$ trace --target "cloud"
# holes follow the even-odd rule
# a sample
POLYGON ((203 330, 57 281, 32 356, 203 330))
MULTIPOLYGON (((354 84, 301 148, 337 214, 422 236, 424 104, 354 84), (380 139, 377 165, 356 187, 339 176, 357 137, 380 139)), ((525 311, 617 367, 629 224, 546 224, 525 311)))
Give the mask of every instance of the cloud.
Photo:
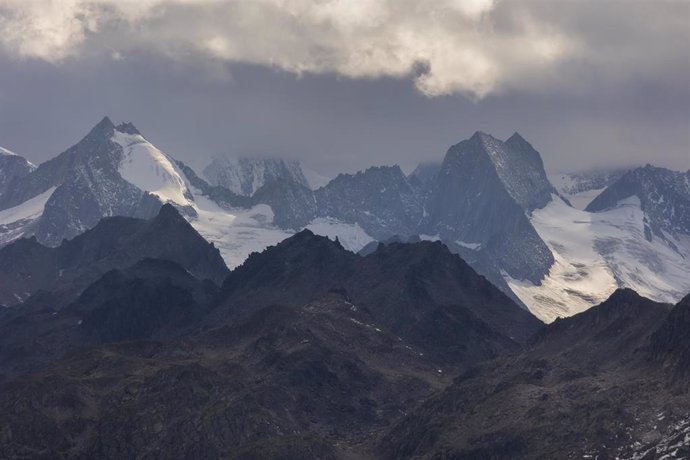
POLYGON ((476 100, 501 91, 542 91, 580 83, 584 80, 647 73, 652 61, 656 72, 667 63, 688 58, 683 50, 689 35, 685 21, 690 15, 681 2, 656 2, 656 8, 641 2, 604 2, 488 0, 175 0, 0 0, 0 44, 16 58, 37 59, 59 64, 96 55, 125 59, 128 53, 144 50, 179 61, 245 63, 272 67, 296 74, 335 74, 351 78, 410 78, 418 90, 429 97, 460 93, 476 100), (617 37, 606 32, 613 24, 624 33, 617 37), (681 42, 661 49, 660 40, 681 42), (613 22, 597 22, 597 17, 613 22), (600 69, 592 76, 591 68, 600 69))

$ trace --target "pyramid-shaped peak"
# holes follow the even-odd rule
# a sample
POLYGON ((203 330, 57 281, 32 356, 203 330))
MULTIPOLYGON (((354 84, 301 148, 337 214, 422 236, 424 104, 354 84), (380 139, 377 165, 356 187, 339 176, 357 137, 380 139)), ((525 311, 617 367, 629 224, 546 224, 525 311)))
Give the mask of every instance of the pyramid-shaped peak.
POLYGON ((605 302, 622 302, 637 301, 643 298, 634 290, 630 288, 617 288, 608 298, 605 302))
POLYGON ((115 130, 115 126, 109 117, 105 116, 93 127, 87 135, 85 139, 104 138, 110 138, 115 130))
POLYGON ((158 214, 154 219, 155 221, 159 222, 187 222, 177 209, 170 203, 167 203, 162 205, 158 214))
POLYGON ((110 118, 108 116, 104 116, 101 120, 96 126, 96 127, 103 126, 114 127, 114 125, 110 118))
POLYGON ((532 147, 530 143, 520 134, 516 131, 510 137, 506 142, 506 144, 508 144, 512 146, 522 146, 520 145, 532 147))
POLYGON ((108 116, 104 116, 94 127, 92 130, 114 129, 116 127, 108 116))

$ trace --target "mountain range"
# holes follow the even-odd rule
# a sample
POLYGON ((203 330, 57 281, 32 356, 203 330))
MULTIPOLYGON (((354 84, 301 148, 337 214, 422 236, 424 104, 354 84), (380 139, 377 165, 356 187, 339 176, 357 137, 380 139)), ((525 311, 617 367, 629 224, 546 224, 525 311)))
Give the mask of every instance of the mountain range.
POLYGON ((572 315, 604 301, 617 288, 628 287, 656 301, 677 302, 690 288, 690 226, 688 222, 689 174, 648 166, 626 172, 568 175, 569 186, 550 183, 538 151, 517 132, 505 142, 480 132, 450 148, 441 163, 422 165, 408 176, 397 166, 373 167, 355 174, 340 174, 325 185, 312 189, 298 163, 275 159, 218 159, 204 170, 203 177, 155 147, 130 122, 116 125, 106 117, 74 146, 37 167, 18 155, 5 153, 0 158, 0 242, 5 245, 20 238, 34 237, 39 244, 54 248, 92 228, 104 217, 118 216, 148 219, 154 217, 163 203, 172 203, 203 237, 214 244, 230 269, 241 265, 251 254, 272 246, 303 229, 338 240, 345 249, 356 252, 375 241, 420 239, 441 241, 515 301, 545 321, 572 315), (587 205, 572 206, 575 195, 595 191, 599 194, 587 205))

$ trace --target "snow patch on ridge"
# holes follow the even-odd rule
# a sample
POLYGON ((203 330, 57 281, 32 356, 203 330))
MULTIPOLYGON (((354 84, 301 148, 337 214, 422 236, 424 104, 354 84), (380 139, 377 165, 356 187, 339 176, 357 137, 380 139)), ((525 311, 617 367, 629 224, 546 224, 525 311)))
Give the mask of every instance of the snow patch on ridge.
POLYGON ((470 243, 459 240, 456 240, 455 243, 460 246, 469 249, 474 250, 476 251, 481 249, 482 245, 481 243, 470 243))
POLYGON ((574 315, 602 302, 618 287, 630 287, 641 295, 662 302, 677 302, 690 288, 690 238, 675 239, 676 251, 658 239, 651 242, 645 238, 643 221, 644 217, 638 197, 631 197, 618 203, 617 207, 605 212, 591 213, 572 208, 556 196, 546 207, 533 213, 531 221, 537 231, 554 255, 555 262, 540 286, 503 275, 509 286, 537 317, 549 323, 557 318, 574 315))

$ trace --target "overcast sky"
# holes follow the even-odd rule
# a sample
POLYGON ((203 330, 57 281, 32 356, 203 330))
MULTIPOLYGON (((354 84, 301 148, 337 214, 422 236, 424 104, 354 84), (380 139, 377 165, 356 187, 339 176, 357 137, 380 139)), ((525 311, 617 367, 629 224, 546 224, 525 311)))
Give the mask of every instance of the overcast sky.
POLYGON ((41 163, 75 143, 103 116, 134 123, 147 138, 169 154, 199 168, 217 154, 289 156, 324 174, 358 170, 371 165, 398 163, 408 171, 421 161, 441 161, 449 146, 480 130, 505 139, 517 130, 541 152, 551 172, 650 163, 681 170, 690 169, 690 1, 577 0, 225 0, 0 0, 0 145, 41 163))

